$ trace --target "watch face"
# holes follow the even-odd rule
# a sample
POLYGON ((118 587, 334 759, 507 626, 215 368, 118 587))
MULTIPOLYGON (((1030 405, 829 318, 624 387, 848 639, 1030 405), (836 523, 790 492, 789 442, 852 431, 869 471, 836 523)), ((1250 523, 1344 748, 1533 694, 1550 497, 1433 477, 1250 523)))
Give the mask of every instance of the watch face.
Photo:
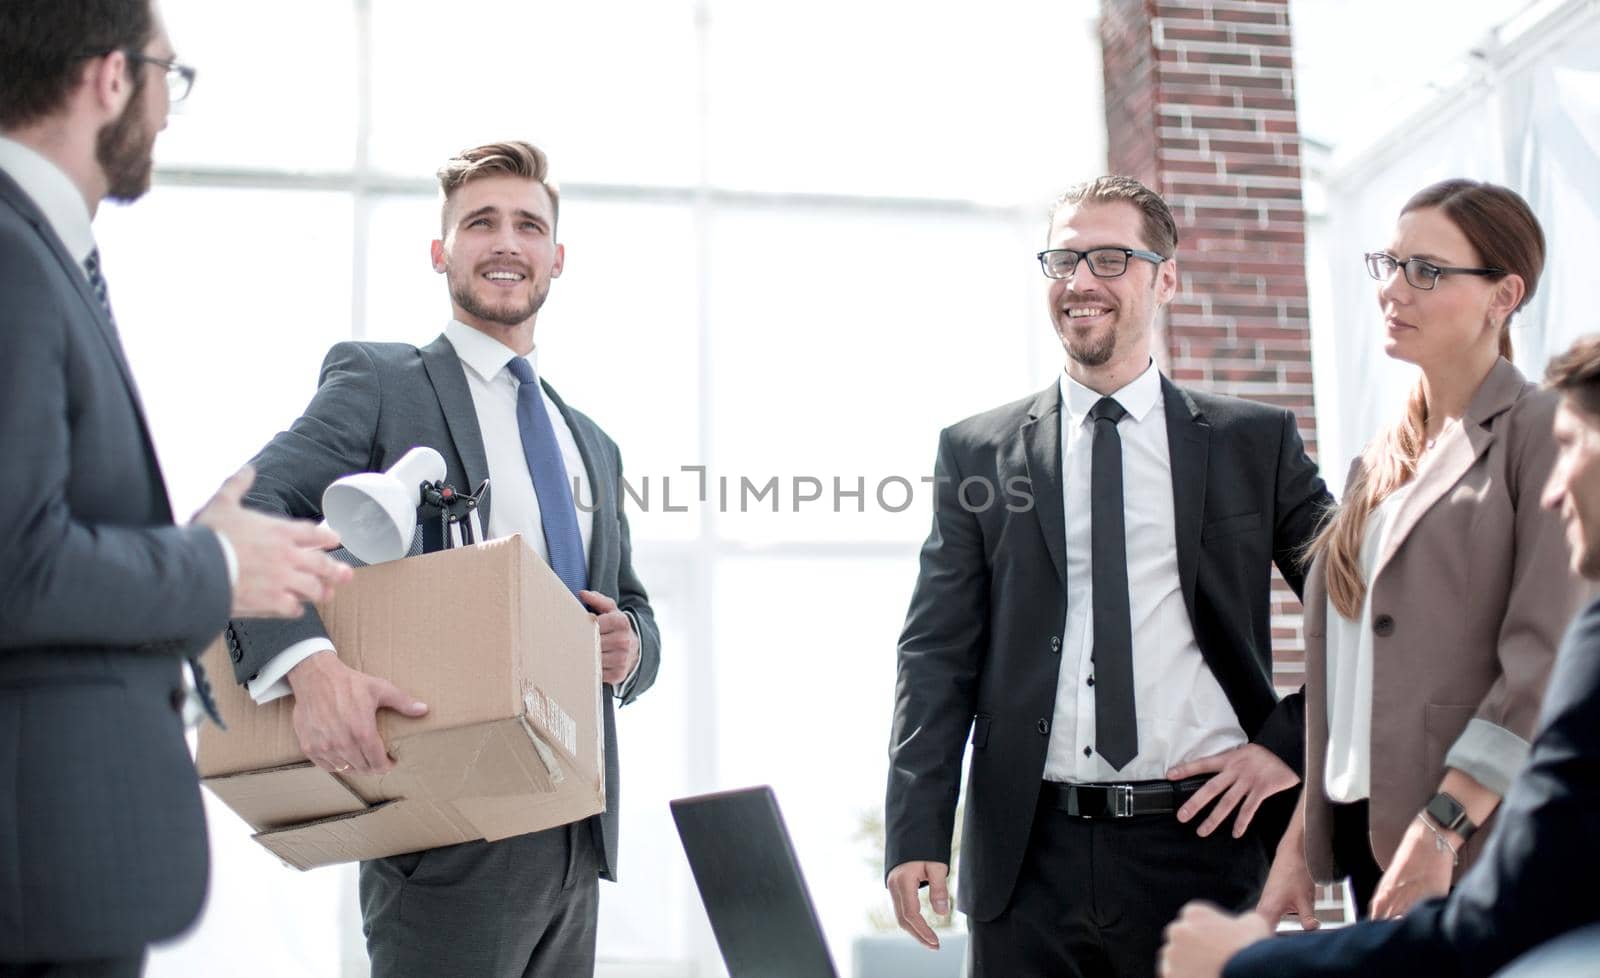
POLYGON ((1425 810, 1430 817, 1443 828, 1458 832, 1465 838, 1477 827, 1470 822, 1463 806, 1452 797, 1444 793, 1438 793, 1430 800, 1425 810))

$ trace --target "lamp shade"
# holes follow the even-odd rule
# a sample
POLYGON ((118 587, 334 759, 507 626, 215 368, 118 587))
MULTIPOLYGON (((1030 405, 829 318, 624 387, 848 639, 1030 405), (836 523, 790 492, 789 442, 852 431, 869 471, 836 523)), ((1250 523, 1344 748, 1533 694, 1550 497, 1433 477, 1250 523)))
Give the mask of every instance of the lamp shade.
POLYGON ((394 466, 382 473, 360 473, 340 478, 327 487, 322 498, 322 507, 328 526, 338 534, 345 548, 364 563, 375 564, 405 557, 410 548, 417 520, 417 508, 421 501, 421 484, 442 481, 447 473, 445 463, 439 452, 427 446, 418 446, 407 452, 394 466))

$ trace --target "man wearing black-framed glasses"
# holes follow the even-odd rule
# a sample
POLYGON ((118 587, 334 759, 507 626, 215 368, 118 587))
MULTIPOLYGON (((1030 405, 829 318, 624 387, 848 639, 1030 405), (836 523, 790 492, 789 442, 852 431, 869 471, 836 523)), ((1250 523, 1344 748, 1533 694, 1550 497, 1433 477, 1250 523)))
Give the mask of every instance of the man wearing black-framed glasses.
POLYGON ((1142 977, 1153 975, 1162 928, 1194 893, 1235 908, 1253 905, 1295 796, 1304 749, 1302 698, 1278 699, 1273 689, 1268 605, 1272 564, 1298 592, 1304 576, 1298 558, 1331 500, 1287 410, 1178 387, 1151 360, 1153 322, 1178 289, 1176 223, 1162 198, 1127 177, 1103 177, 1067 191, 1052 210, 1047 248, 1036 256, 1048 281, 1046 306, 1065 353, 1065 368, 1047 390, 945 429, 935 465, 936 509, 901 641, 886 809, 887 881, 901 926, 930 947, 939 943, 920 911, 918 888, 927 884, 935 911, 945 914, 952 824, 964 748, 971 738, 959 906, 969 917, 972 976, 1142 977))
POLYGON ((173 60, 153 57, 138 52, 130 51, 125 53, 131 63, 138 65, 147 65, 159 67, 164 70, 164 80, 168 95, 169 103, 176 104, 186 99, 191 91, 197 74, 196 69, 173 60))
POLYGON ((242 509, 249 472, 233 477, 186 527, 176 525, 120 339, 91 221, 103 199, 132 201, 149 188, 153 142, 166 122, 170 87, 155 83, 158 70, 173 71, 171 43, 151 0, 8 0, 0 6, 0 435, 11 481, 0 507, 0 786, 0 976, 118 978, 140 974, 147 945, 188 928, 201 909, 207 884, 208 845, 197 780, 185 740, 185 719, 215 710, 197 658, 232 615, 298 616, 303 600, 319 600, 350 574, 321 551, 337 542, 332 532, 242 509))

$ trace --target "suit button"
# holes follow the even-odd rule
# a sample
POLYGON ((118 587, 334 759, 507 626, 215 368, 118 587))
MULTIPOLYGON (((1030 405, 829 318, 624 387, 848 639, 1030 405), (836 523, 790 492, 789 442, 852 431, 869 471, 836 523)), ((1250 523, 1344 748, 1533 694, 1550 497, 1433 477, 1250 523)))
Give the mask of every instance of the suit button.
POLYGON ((1374 618, 1373 625, 1373 629, 1375 634, 1381 637, 1387 637, 1393 634, 1395 622, 1391 615, 1385 614, 1380 614, 1374 618))
POLYGON ((183 687, 174 687, 171 691, 169 697, 169 702, 172 709, 181 714, 186 700, 186 695, 183 687))
POLYGON ((1060 653, 1061 641, 1058 636, 1051 636, 1049 643, 1050 651, 1053 653, 1060 653))
POLYGON ((1040 734, 1047 735, 1050 729, 1050 723, 1048 719, 1041 718, 1037 722, 1036 726, 1040 734))
POLYGON ((230 656, 232 661, 236 663, 240 662, 242 659, 242 650, 236 644, 230 648, 230 656))

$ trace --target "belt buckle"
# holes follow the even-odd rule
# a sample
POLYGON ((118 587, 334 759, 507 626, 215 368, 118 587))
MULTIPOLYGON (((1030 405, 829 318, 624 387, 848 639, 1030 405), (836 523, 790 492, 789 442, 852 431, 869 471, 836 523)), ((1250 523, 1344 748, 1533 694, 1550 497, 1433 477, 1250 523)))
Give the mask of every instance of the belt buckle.
POLYGON ((1133 798, 1133 786, 1129 784, 1110 785, 1112 816, 1120 818, 1132 817, 1134 813, 1133 798))

